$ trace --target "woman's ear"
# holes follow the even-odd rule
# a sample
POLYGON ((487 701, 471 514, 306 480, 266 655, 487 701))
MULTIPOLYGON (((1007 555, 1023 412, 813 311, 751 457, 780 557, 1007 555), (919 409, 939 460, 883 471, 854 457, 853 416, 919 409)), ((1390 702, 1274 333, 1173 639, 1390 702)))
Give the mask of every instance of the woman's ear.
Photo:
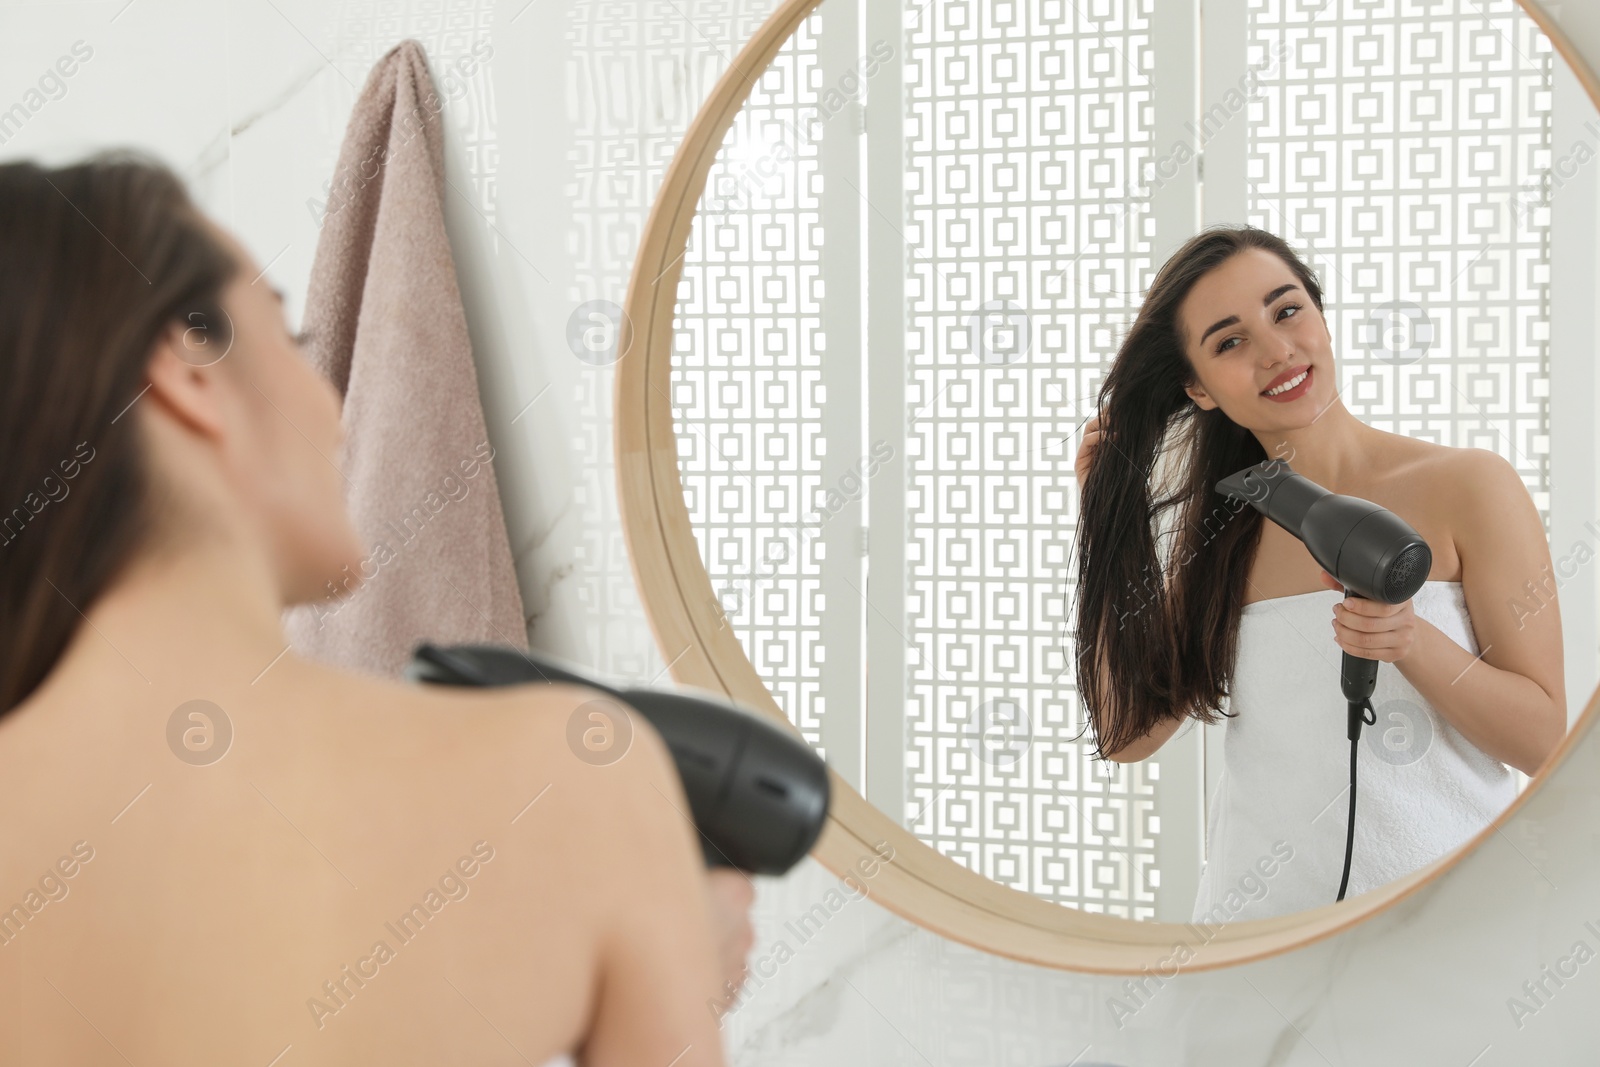
POLYGON ((1190 384, 1185 387, 1186 394, 1195 401, 1196 405, 1203 410, 1210 410, 1217 407, 1216 401, 1212 400, 1203 388, 1196 384, 1190 384))
POLYGON ((225 418, 219 367, 215 362, 200 365, 185 346, 186 332, 182 324, 172 323, 164 330, 153 345, 146 366, 150 397, 175 419, 195 432, 214 438, 222 436, 225 418))

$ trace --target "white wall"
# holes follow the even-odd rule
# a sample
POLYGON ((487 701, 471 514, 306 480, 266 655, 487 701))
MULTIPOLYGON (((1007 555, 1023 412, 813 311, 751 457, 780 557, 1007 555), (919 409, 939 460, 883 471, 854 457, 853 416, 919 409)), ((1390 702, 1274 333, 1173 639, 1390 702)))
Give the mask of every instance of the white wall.
MULTIPOLYGON (((617 521, 611 458, 611 371, 577 359, 566 338, 573 310, 593 298, 622 303, 638 238, 671 153, 719 72, 774 4, 692 0, 432 0, 317 2, 310 0, 109 0, 0 6, 0 110, 19 100, 80 39, 94 53, 0 150, 0 158, 68 159, 109 143, 147 146, 183 172, 206 209, 235 229, 300 311, 318 230, 309 206, 332 171, 347 114, 372 62, 405 36, 422 41, 439 82, 485 40, 494 53, 448 105, 448 216, 477 352, 487 416, 534 645, 616 677, 652 682, 665 670, 635 596, 617 521)), ((783 881, 762 880, 751 986, 723 1028, 734 1062, 743 1065, 1038 1064, 1552 1064, 1589 1063, 1600 1044, 1600 963, 1582 968, 1518 1026, 1509 1001, 1579 943, 1600 950, 1600 741, 1589 741, 1505 828, 1442 880, 1375 920, 1295 954, 1220 972, 1182 973, 1131 997, 1124 980, 1031 968, 947 942, 859 899, 812 860, 783 881), (827 921, 807 935, 791 924, 819 904, 827 921), (1111 1000, 1148 1004, 1118 1027, 1111 1000)), ((1600 9, 1569 1, 1561 14, 1591 60, 1600 62, 1600 9)))

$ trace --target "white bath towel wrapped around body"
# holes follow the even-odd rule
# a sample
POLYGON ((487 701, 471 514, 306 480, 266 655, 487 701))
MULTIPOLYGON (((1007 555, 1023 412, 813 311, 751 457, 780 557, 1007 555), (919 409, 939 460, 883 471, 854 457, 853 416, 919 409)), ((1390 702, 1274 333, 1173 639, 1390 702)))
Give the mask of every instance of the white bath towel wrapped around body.
MULTIPOLYGON (((1340 689, 1341 650, 1329 622, 1343 593, 1330 589, 1250 603, 1243 610, 1230 710, 1238 716, 1224 720, 1223 768, 1208 816, 1207 853, 1192 919, 1198 923, 1241 921, 1284 914, 1333 903, 1338 895, 1347 832, 1350 743, 1347 736, 1347 706, 1340 689)), ((1358 756, 1356 821, 1347 900, 1423 867, 1476 835, 1517 797, 1516 772, 1467 741, 1409 682, 1393 663, 1380 663, 1372 702, 1377 722, 1363 727, 1358 756)), ((1479 653, 1460 582, 1428 581, 1412 600, 1414 612, 1474 655, 1479 653)))

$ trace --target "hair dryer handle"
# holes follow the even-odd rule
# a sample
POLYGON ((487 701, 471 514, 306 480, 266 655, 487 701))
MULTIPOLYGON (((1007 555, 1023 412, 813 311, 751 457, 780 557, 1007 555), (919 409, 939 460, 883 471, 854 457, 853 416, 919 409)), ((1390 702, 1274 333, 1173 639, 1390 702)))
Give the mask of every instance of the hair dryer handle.
MULTIPOLYGON (((1348 740, 1358 740, 1361 724, 1365 721, 1359 708, 1369 702, 1374 690, 1380 660, 1357 656, 1345 650, 1341 665, 1341 684, 1343 693, 1349 705, 1348 740)), ((1366 599, 1353 590, 1346 588, 1346 595, 1366 599)))

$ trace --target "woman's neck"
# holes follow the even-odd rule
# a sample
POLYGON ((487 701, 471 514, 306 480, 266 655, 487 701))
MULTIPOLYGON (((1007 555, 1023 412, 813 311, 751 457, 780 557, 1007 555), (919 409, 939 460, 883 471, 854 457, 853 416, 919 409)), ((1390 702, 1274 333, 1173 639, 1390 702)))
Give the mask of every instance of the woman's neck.
POLYGON ((252 686, 289 648, 281 624, 282 606, 274 574, 262 546, 223 537, 194 537, 183 549, 142 556, 130 563, 91 605, 75 605, 83 619, 40 691, 52 690, 84 696, 108 690, 136 695, 148 686, 153 699, 167 699, 181 690, 197 697, 206 691, 252 686))
POLYGON ((1331 492, 1340 493, 1365 480, 1372 466, 1375 431, 1350 414, 1336 395, 1331 404, 1306 426, 1288 431, 1253 431, 1270 459, 1282 459, 1296 472, 1331 492))

